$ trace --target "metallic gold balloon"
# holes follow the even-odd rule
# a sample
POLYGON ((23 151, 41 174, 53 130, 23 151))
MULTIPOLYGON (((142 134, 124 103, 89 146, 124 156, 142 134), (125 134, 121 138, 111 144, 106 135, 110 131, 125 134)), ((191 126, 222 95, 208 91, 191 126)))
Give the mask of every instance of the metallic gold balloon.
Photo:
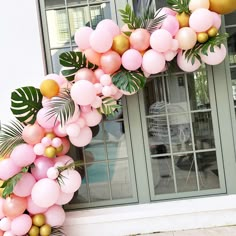
POLYGON ((128 39, 125 35, 121 34, 116 36, 115 36, 113 40, 112 50, 116 52, 121 55, 130 48, 130 46, 129 37, 128 39))
POLYGON ((210 0, 210 8, 209 10, 213 11, 219 14, 227 14, 231 13, 236 10, 236 1, 234 0, 210 0))
POLYGON ((46 224, 40 227, 40 236, 50 236, 51 234, 52 229, 50 225, 48 224, 46 224))
POLYGON ((198 34, 197 37, 197 41, 200 43, 205 43, 208 39, 209 37, 207 33, 203 32, 202 32, 198 34))
POLYGON ((42 214, 37 214, 32 217, 32 221, 33 225, 40 227, 44 225, 46 223, 46 219, 44 215, 42 214))
POLYGON ((218 29, 215 27, 211 27, 207 32, 209 37, 215 37, 218 33, 218 29))
POLYGON ((56 154, 56 148, 55 148, 51 146, 47 147, 46 146, 44 153, 45 156, 49 158, 54 158, 56 154))
POLYGON ((29 236, 38 236, 40 231, 39 227, 38 227, 34 225, 33 224, 28 233, 29 236))

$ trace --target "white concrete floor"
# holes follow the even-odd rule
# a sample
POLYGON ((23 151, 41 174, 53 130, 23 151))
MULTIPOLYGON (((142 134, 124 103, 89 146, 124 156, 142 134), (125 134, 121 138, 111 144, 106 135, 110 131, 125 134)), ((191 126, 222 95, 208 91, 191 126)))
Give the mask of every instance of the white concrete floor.
POLYGON ((141 235, 144 236, 236 236, 236 226, 228 226, 226 227, 221 227, 205 229, 190 230, 182 231, 171 232, 159 233, 154 233, 141 235))

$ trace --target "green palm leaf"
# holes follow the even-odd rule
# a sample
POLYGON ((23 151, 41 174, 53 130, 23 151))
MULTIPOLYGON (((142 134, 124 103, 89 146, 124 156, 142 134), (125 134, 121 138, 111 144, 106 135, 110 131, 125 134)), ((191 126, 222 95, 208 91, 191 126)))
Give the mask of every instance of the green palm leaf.
POLYGON ((52 227, 52 229, 51 236, 66 236, 66 235, 62 226, 56 226, 52 227))
POLYGON ((55 122, 59 117, 60 123, 61 121, 62 126, 72 117, 75 111, 75 106, 76 106, 72 98, 71 97, 68 89, 66 89, 57 96, 47 102, 47 106, 49 107, 47 114, 47 115, 49 119, 53 117, 55 117, 55 122))
POLYGON ((36 87, 28 86, 30 87, 25 87, 19 88, 12 92, 11 97, 11 111, 20 122, 26 122, 24 123, 34 124, 34 123, 36 119, 37 112, 42 108, 42 94, 41 94, 39 89, 35 88, 36 87))
POLYGON ((98 66, 93 64, 86 59, 85 55, 82 54, 82 52, 68 51, 70 52, 65 52, 61 54, 60 54, 59 58, 60 64, 66 69, 63 69, 61 73, 65 76, 68 81, 73 81, 75 75, 78 70, 85 67, 93 70, 98 68, 98 66))
POLYGON ((173 10, 178 12, 179 13, 186 12, 184 13, 190 14, 189 5, 190 0, 167 0, 168 5, 170 5, 170 6, 173 10))
POLYGON ((128 71, 122 68, 121 70, 116 73, 112 75, 112 78, 113 84, 121 90, 126 91, 130 93, 134 93, 139 91, 141 87, 142 88, 143 88, 146 82, 146 78, 141 71, 128 71))
POLYGON ((112 115, 115 111, 116 110, 120 108, 121 108, 121 107, 114 98, 110 97, 106 97, 102 99, 102 106, 99 108, 98 109, 99 112, 106 115, 112 115))
POLYGON ((2 128, 0 132, 0 156, 5 156, 13 150, 16 146, 20 144, 25 143, 22 137, 22 134, 24 127, 25 126, 18 121, 11 121, 10 124, 6 125, 3 125, 2 128))

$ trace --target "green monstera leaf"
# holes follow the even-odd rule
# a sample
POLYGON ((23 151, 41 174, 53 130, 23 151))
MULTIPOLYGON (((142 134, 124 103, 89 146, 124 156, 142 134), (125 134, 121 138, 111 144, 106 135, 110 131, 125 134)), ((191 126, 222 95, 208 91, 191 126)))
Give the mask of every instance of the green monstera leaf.
POLYGON ((25 123, 30 124, 34 124, 36 120, 36 116, 38 112, 42 107, 42 94, 41 94, 39 89, 35 88, 36 87, 28 86, 30 87, 25 87, 19 88, 12 92, 11 97, 11 110, 12 112, 19 121, 25 123))
POLYGON ((99 112, 107 116, 110 115, 112 115, 116 110, 121 108, 121 107, 114 98, 110 97, 104 97, 102 100, 102 106, 99 108, 98 109, 99 112))

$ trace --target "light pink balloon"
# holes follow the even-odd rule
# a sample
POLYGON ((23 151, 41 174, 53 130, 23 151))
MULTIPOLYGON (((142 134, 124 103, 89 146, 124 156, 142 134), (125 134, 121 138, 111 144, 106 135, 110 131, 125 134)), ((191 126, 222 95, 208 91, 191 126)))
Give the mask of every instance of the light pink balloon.
POLYGON ((177 13, 170 8, 166 7, 165 7, 161 8, 161 9, 158 15, 158 16, 167 15, 167 16, 170 15, 175 16, 177 13))
POLYGON ((56 121, 55 117, 54 117, 49 118, 51 117, 47 114, 49 110, 49 108, 48 107, 44 107, 40 109, 37 114, 37 121, 42 127, 46 129, 50 129, 54 127, 57 123, 57 119, 56 121))
POLYGON ((102 91, 103 86, 102 85, 101 83, 98 83, 94 84, 94 85, 96 92, 96 94, 100 94, 102 91))
POLYGON ((60 186, 61 187, 61 191, 65 193, 73 193, 78 190, 81 185, 81 177, 77 170, 69 169, 62 172, 61 173, 62 177, 63 175, 63 180, 60 186))
POLYGON ((66 131, 69 136, 73 137, 77 137, 79 135, 80 131, 80 126, 76 123, 70 123, 72 124, 68 124, 66 127, 66 131))
POLYGON ((54 137, 56 138, 53 138, 51 143, 53 147, 57 148, 61 146, 62 144, 62 142, 60 138, 58 137, 54 137))
POLYGON ((35 160, 34 165, 31 169, 31 172, 33 176, 36 180, 39 180, 47 177, 47 171, 50 167, 54 166, 54 161, 46 157, 42 156, 40 157, 39 157, 35 160))
POLYGON ((107 86, 111 85, 112 81, 111 76, 108 74, 103 74, 100 78, 100 82, 103 86, 107 86))
POLYGON ((110 32, 103 29, 99 29, 92 32, 90 36, 89 41, 90 44, 92 49, 97 52, 100 53, 104 53, 111 49, 113 42, 113 38, 111 33, 110 32))
POLYGON ((168 61, 172 61, 175 57, 177 55, 177 51, 168 51, 164 53, 165 60, 168 61))
POLYGON ((59 123, 53 128, 53 132, 57 135, 56 136, 60 137, 64 137, 67 136, 67 133, 66 133, 64 128, 60 126, 62 125, 59 123))
POLYGON ((17 236, 10 231, 7 231, 5 232, 4 232, 3 236, 17 236))
POLYGON ((45 150, 45 146, 41 143, 37 143, 39 144, 34 145, 33 149, 35 154, 38 155, 43 155, 45 150))
POLYGON ((165 19, 162 24, 161 29, 165 29, 166 30, 173 36, 175 36, 179 29, 179 23, 176 17, 172 15, 168 15, 165 19))
POLYGON ((90 105, 94 108, 98 108, 101 107, 102 103, 102 99, 98 96, 97 96, 93 103, 90 105))
POLYGON ((1 197, 0 200, 0 219, 1 219, 5 216, 3 212, 2 205, 3 207, 3 201, 4 203, 5 199, 1 197))
POLYGON ((92 133, 91 129, 87 126, 85 126, 85 127, 81 129, 80 134, 78 137, 69 137, 70 140, 72 144, 78 147, 83 147, 87 145, 91 142, 92 138, 92 133))
POLYGON ((96 91, 92 83, 86 80, 80 80, 76 82, 75 82, 72 87, 70 93, 71 91, 71 96, 75 103, 83 106, 84 105, 88 105, 92 103, 95 100, 96 96, 96 91))
POLYGON ((91 82, 91 83, 95 83, 96 81, 96 77, 93 71, 87 68, 83 68, 79 70, 78 71, 75 75, 75 81, 82 80, 87 80, 91 82))
POLYGON ((96 27, 96 30, 105 30, 109 32, 112 36, 113 38, 121 33, 120 30, 119 26, 112 20, 110 19, 105 19, 101 21, 100 21, 96 27))
POLYGON ((64 155, 69 151, 70 147, 70 143, 68 139, 64 137, 61 138, 62 142, 63 150, 59 153, 57 153, 57 156, 61 156, 64 155))
POLYGON ((36 157, 32 146, 28 144, 21 144, 17 146, 16 146, 12 152, 10 156, 10 157, 14 162, 17 166, 24 167, 29 165, 33 163, 36 157))
POLYGON ((12 159, 10 158, 6 158, 8 159, 4 159, 0 161, 0 179, 5 180, 9 179, 10 178, 15 175, 21 171, 21 167, 16 165, 12 159))
POLYGON ((49 208, 48 209, 44 214, 46 218, 46 223, 53 227, 58 226, 62 226, 65 220, 65 212, 61 206, 57 205, 54 205, 49 208))
POLYGON ((56 81, 60 86, 64 84, 66 81, 67 83, 67 81, 64 76, 52 73, 53 74, 48 74, 43 78, 46 79, 51 79, 56 81))
POLYGON ((10 218, 6 217, 5 217, 1 219, 0 224, 0 229, 4 231, 6 231, 10 230, 11 226, 11 222, 10 218))
POLYGON ((16 184, 13 190, 13 193, 18 196, 21 197, 25 197, 30 195, 33 187, 36 182, 35 178, 29 173, 23 173, 21 178, 16 184))
POLYGON ((99 68, 95 70, 94 73, 97 79, 97 81, 100 81, 100 77, 104 74, 104 71, 101 69, 99 68))
POLYGON ((51 144, 51 140, 52 142, 51 138, 47 137, 43 137, 41 141, 42 144, 46 147, 50 146, 51 144))
POLYGON ((72 123, 76 122, 78 119, 80 115, 80 112, 79 107, 76 103, 75 105, 75 109, 73 115, 66 121, 66 125, 72 123))
POLYGON ((67 155, 62 155, 64 156, 57 157, 54 159, 54 163, 61 162, 59 163, 63 163, 63 165, 67 165, 73 163, 74 163, 74 162, 73 158, 67 155))
POLYGON ((56 203, 56 204, 61 205, 63 205, 69 203, 72 199, 74 195, 74 193, 65 193, 61 191, 58 199, 56 203))
POLYGON ((53 180, 46 178, 39 180, 33 187, 31 196, 34 203, 40 207, 49 207, 55 204, 59 196, 60 192, 60 187, 58 183, 53 180))
POLYGON ((111 50, 105 53, 101 56, 101 67, 103 71, 107 74, 112 74, 118 70, 120 70, 119 69, 121 65, 121 58, 119 54, 116 52, 111 50))
POLYGON ((97 125, 101 122, 102 118, 102 115, 96 110, 98 109, 92 109, 91 111, 87 113, 83 113, 82 116, 84 118, 87 125, 87 126, 92 127, 97 125))
POLYGON ((102 89, 102 94, 106 97, 110 97, 112 95, 112 91, 110 87, 111 86, 104 86, 102 89))
POLYGON ((223 62, 226 56, 227 52, 226 48, 225 48, 224 44, 220 44, 222 45, 219 47, 218 46, 214 46, 214 52, 211 52, 210 50, 210 46, 207 52, 207 55, 201 54, 201 57, 202 61, 209 65, 217 65, 223 62))
POLYGON ((179 44, 179 48, 185 50, 186 50, 190 49, 194 47, 197 41, 197 35, 195 31, 192 28, 188 27, 182 27, 178 32, 175 37, 177 40, 179 44))
POLYGON ((47 172, 47 177, 50 179, 54 180, 58 178, 59 174, 59 170, 55 167, 50 167, 47 172))
POLYGON ((196 59, 194 64, 192 64, 191 60, 187 61, 186 57, 185 59, 185 54, 182 54, 182 51, 178 53, 177 59, 177 63, 180 69, 181 69, 186 72, 191 72, 195 71, 200 68, 201 64, 199 61, 199 60, 196 59))
POLYGON ((35 215, 36 214, 43 213, 49 208, 41 207, 40 207, 34 203, 30 195, 27 199, 27 211, 31 214, 35 215))
POLYGON ((150 33, 145 29, 140 29, 142 28, 134 30, 130 36, 130 43, 132 48, 137 50, 139 51, 143 51, 147 49, 150 45, 150 33))
POLYGON ((93 30, 92 28, 85 26, 83 27, 82 27, 75 32, 75 34, 74 38, 76 43, 80 49, 84 50, 90 47, 89 40, 91 33, 92 35, 93 30))
POLYGON ((139 51, 138 51, 134 49, 130 49, 126 51, 125 52, 122 56, 122 64, 125 69, 132 71, 134 71, 141 67, 142 63, 142 56, 139 51))
POLYGON ((118 99, 122 98, 123 94, 122 92, 118 90, 116 94, 113 95, 113 98, 116 100, 120 100, 118 99))
POLYGON ((204 32, 208 30, 213 24, 213 17, 211 11, 207 10, 209 9, 202 8, 198 8, 191 14, 189 20, 189 24, 192 29, 197 32, 204 32))
POLYGON ((172 45, 171 50, 173 51, 177 51, 179 47, 179 44, 178 40, 174 39, 172 41, 172 45))
POLYGON ((154 49, 149 49, 143 56, 143 59, 142 66, 144 70, 150 74, 156 74, 162 71, 165 66, 165 60, 164 56, 160 53, 153 50, 154 49))
POLYGON ((218 30, 220 28, 222 23, 221 16, 222 15, 220 15, 215 12, 211 12, 213 19, 213 25, 212 26, 216 27, 218 30))
POLYGON ((26 235, 30 229, 32 225, 32 221, 31 217, 27 214, 23 214, 13 219, 11 225, 11 232, 15 234, 16 235, 26 235))
POLYGON ((189 10, 193 12, 194 11, 197 9, 202 8, 204 8, 209 9, 210 5, 210 4, 209 0, 190 0, 189 5, 189 10))
POLYGON ((33 145, 39 143, 43 136, 44 136, 45 132, 43 128, 36 123, 32 125, 30 124, 24 127, 22 134, 22 137, 26 143, 33 145))

